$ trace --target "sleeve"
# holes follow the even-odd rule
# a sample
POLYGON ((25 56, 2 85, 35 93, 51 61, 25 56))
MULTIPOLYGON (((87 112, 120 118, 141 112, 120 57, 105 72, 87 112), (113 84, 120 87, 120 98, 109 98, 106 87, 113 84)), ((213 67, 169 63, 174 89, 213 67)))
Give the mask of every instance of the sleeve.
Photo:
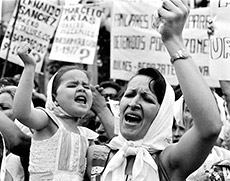
POLYGON ((80 126, 78 127, 81 135, 84 136, 89 140, 93 140, 97 138, 98 136, 98 134, 97 133, 93 131, 88 128, 80 126))

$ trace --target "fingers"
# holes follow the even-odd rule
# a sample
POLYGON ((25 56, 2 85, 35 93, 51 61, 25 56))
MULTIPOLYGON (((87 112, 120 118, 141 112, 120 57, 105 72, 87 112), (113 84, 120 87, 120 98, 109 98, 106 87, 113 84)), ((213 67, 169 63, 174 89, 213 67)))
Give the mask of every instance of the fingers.
POLYGON ((162 4, 162 8, 160 8, 158 12, 160 17, 164 18, 165 19, 171 17, 171 18, 175 17, 175 15, 179 14, 177 15, 185 14, 185 15, 189 14, 189 8, 188 4, 186 0, 164 0, 162 4))
POLYGON ((92 84, 91 86, 91 90, 94 92, 98 91, 100 93, 100 95, 103 90, 103 88, 98 85, 93 86, 92 84))
POLYGON ((17 52, 17 53, 19 56, 23 55, 27 55, 31 53, 32 49, 31 50, 30 44, 26 43, 27 42, 22 42, 20 47, 17 52))

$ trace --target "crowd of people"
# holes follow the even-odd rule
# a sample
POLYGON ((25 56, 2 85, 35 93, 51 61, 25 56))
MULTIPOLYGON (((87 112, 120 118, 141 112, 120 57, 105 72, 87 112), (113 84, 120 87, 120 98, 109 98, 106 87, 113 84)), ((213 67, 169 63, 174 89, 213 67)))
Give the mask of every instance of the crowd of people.
POLYGON ((0 78, 0 151, 1 181, 35 181, 42 180, 65 181, 148 181, 152 180, 161 181, 186 181, 226 180, 230 179, 230 81, 220 81, 223 96, 219 95, 207 85, 197 66, 187 51, 183 41, 182 32, 189 13, 189 6, 185 0, 164 1, 158 13, 163 20, 159 30, 163 42, 174 66, 179 83, 177 87, 172 87, 158 70, 154 68, 143 68, 139 70, 130 79, 124 87, 112 80, 107 80, 97 85, 92 85, 90 73, 76 65, 63 66, 55 72, 48 82, 46 94, 39 92, 39 87, 35 80, 35 71, 36 63, 30 45, 26 43, 21 44, 18 54, 24 64, 23 72, 18 76, 0 78), (119 101, 119 131, 115 133, 115 117, 110 100, 119 101))

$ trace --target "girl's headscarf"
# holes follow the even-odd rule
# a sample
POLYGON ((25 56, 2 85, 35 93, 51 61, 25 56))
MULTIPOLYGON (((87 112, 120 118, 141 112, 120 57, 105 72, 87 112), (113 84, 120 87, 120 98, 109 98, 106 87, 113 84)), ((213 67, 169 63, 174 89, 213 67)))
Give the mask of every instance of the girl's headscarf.
MULTIPOLYGON (((53 101, 52 96, 52 90, 54 77, 55 77, 57 73, 50 78, 50 79, 47 86, 47 99, 45 107, 47 109, 56 115, 60 117, 64 117, 73 118, 73 116, 72 116, 63 110, 58 104, 53 101)), ((98 134, 91 130, 85 127, 79 126, 78 127, 81 135, 82 135, 86 137, 90 140, 93 140, 97 138, 98 136, 98 134)))
POLYGON ((58 104, 53 101, 52 94, 52 90, 54 77, 55 77, 57 73, 55 73, 50 79, 47 86, 47 100, 45 106, 45 108, 51 111, 56 115, 62 117, 73 117, 70 115, 61 108, 58 104))
POLYGON ((158 168, 155 161, 151 155, 159 151, 164 150, 167 146, 171 144, 172 133, 173 115, 173 106, 175 98, 174 91, 167 81, 166 83, 166 89, 164 98, 157 115, 143 139, 136 141, 128 141, 120 134, 116 137, 112 139, 109 145, 113 150, 120 149, 111 159, 102 175, 102 181, 125 181, 125 170, 127 163, 126 157, 130 155, 136 155, 132 171, 132 181, 148 181, 152 180, 159 181, 158 168))

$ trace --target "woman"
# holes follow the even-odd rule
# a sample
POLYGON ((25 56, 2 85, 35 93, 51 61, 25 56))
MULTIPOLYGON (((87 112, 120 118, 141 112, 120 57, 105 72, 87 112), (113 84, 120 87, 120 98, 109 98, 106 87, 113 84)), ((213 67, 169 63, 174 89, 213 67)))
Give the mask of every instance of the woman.
POLYGON ((118 136, 113 138, 107 147, 96 145, 89 147, 88 152, 88 164, 87 173, 91 180, 100 179, 103 181, 113 181, 117 180, 121 181, 130 180, 134 181, 149 180, 172 180, 178 181, 185 180, 187 176, 199 167, 206 158, 215 143, 221 128, 221 123, 217 106, 212 93, 192 59, 186 52, 183 41, 182 32, 189 10, 185 0, 173 0, 169 1, 164 1, 162 7, 158 12, 163 22, 159 30, 161 34, 163 42, 167 49, 176 72, 183 93, 194 120, 194 124, 192 128, 184 134, 177 144, 171 144, 173 116, 174 93, 172 88, 158 71, 152 68, 143 69, 133 76, 128 83, 127 88, 120 102, 120 132, 118 136))
MULTIPOLYGON (((28 128, 24 126, 15 119, 15 114, 14 116, 12 108, 13 106, 14 97, 17 87, 15 86, 8 85, 6 86, 2 86, 0 89, 0 108, 2 120, 1 118, 0 123, 0 129, 5 137, 9 146, 7 146, 6 167, 7 171, 11 174, 12 178, 16 181, 24 180, 28 180, 28 172, 27 168, 26 159, 28 159, 27 155, 29 151, 28 151, 24 149, 22 151, 20 143, 22 141, 26 143, 30 143, 30 136, 31 132, 28 128), (16 129, 17 126, 20 130, 20 131, 16 129), (3 114, 4 112, 5 116, 3 117, 2 113, 3 114)), ((25 145, 23 142, 23 146, 25 145)), ((25 147, 28 148, 30 147, 25 147)))

